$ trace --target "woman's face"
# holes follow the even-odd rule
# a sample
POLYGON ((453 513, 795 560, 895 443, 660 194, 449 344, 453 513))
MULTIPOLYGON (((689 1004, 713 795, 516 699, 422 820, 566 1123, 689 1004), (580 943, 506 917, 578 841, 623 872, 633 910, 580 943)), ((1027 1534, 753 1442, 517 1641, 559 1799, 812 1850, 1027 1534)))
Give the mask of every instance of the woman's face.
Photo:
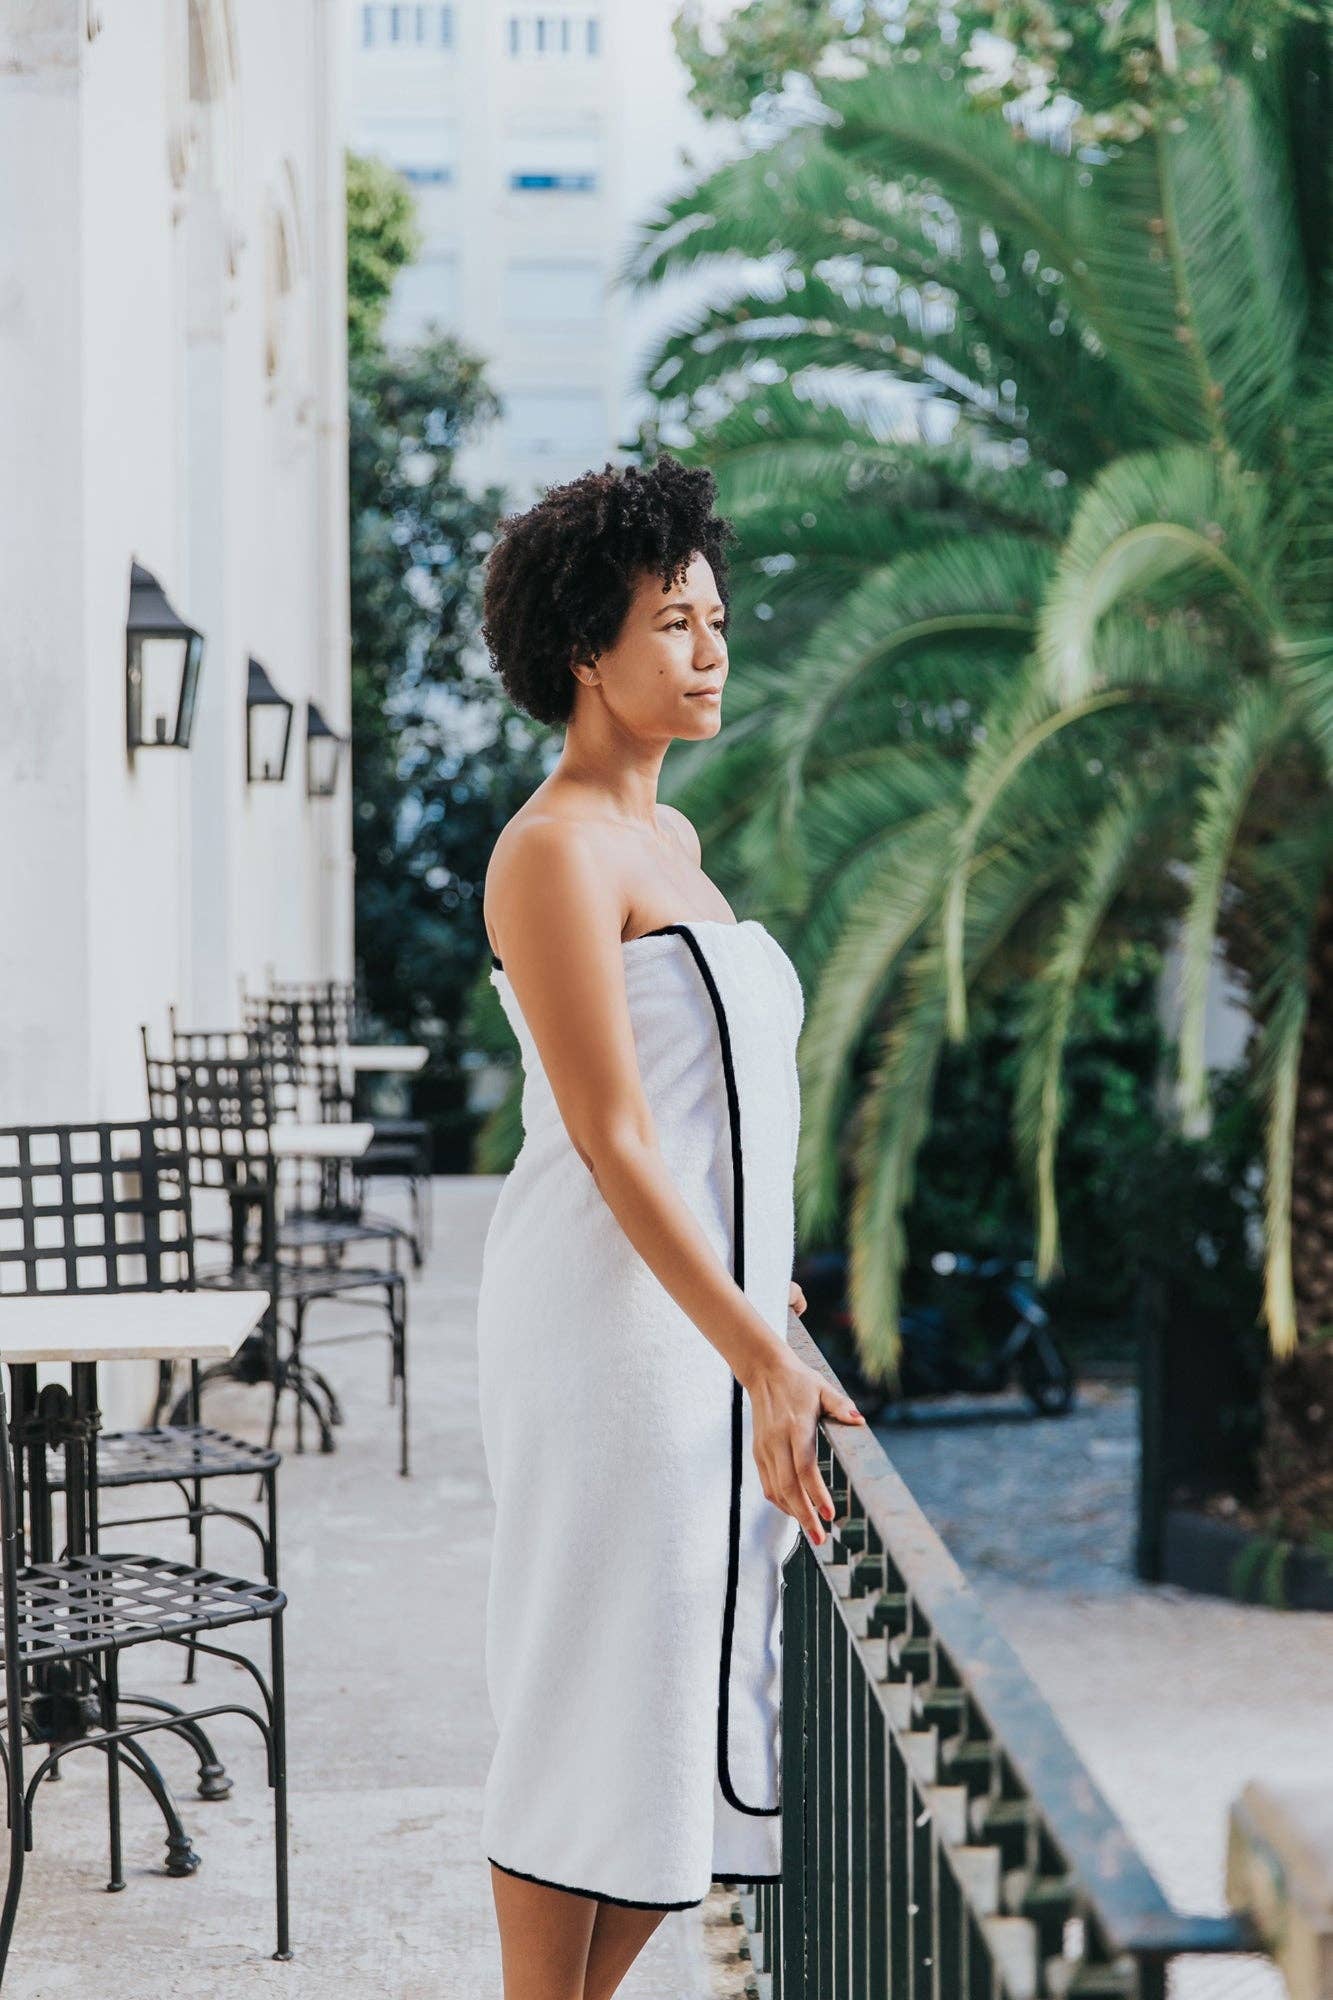
POLYGON ((644 572, 637 579, 618 640, 592 664, 575 665, 583 691, 576 696, 576 717, 580 706, 601 701, 617 724, 635 734, 655 738, 706 738, 717 734, 721 723, 721 689, 728 670, 727 646, 721 629, 724 611, 709 561, 696 553, 681 579, 664 588, 659 574, 644 572))

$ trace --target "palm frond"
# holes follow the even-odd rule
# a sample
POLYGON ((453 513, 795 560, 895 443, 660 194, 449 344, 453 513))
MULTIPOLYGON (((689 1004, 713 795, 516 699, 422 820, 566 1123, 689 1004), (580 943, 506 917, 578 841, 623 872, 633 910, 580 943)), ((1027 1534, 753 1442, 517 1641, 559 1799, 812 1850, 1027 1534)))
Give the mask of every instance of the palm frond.
POLYGON ((880 844, 867 878, 852 906, 844 911, 834 946, 823 963, 801 1040, 802 1120, 796 1172, 797 1210, 805 1233, 818 1234, 836 1221, 839 1195, 839 1139, 850 1088, 852 1061, 906 949, 937 910, 947 851, 948 814, 936 813, 880 844))
POLYGON ((1076 996, 1107 914, 1135 863, 1142 858, 1144 839, 1165 814, 1164 796, 1135 790, 1112 801, 1089 832, 1080 878, 1063 903, 1049 957, 1028 990, 1014 1109, 1015 1136, 1019 1154, 1029 1172, 1036 1209, 1036 1269, 1039 1282, 1048 1280, 1060 1268, 1059 1213, 1055 1175, 1056 1149, 1064 1117, 1063 1068, 1076 996))
MULTIPOLYGON (((927 1129, 938 1064, 947 1037, 943 959, 936 944, 923 945, 909 972, 901 1003, 879 1045, 874 1070, 865 1088, 854 1155, 855 1179, 849 1214, 850 1301, 859 1355, 871 1377, 891 1375, 898 1364, 900 1288, 907 1252, 905 1217, 914 1191, 916 1160, 927 1129)), ((1026 913, 1067 865, 1067 850, 1020 850, 997 858, 980 870, 969 914, 967 949, 969 973, 978 977, 1026 913)))
POLYGON ((880 192, 849 183, 845 161, 829 151, 818 133, 806 128, 769 147, 724 163, 659 205, 633 232, 611 280, 635 294, 705 263, 784 256, 804 267, 839 253, 854 254, 882 243, 888 215, 880 192))
POLYGON ((1292 1262, 1292 1196, 1299 1067, 1309 1000, 1301 965, 1301 977, 1291 980, 1276 998, 1260 1037, 1258 1077, 1266 1105, 1265 1136, 1266 1169, 1264 1202, 1265 1242, 1264 1316, 1273 1353, 1281 1359, 1296 1348, 1298 1329, 1292 1262))
POLYGON ((1222 593, 1241 619, 1267 643, 1278 629, 1278 616, 1269 591, 1271 556, 1267 485, 1205 453, 1181 446, 1167 451, 1129 454, 1102 472, 1083 495, 1042 607, 1037 651, 1053 693, 1072 700, 1098 684, 1095 638, 1100 621, 1127 598, 1152 592, 1170 579, 1180 592, 1222 593))
POLYGON ((1182 1108, 1189 1117, 1203 1113, 1208 1095, 1205 1060, 1207 1000, 1223 894, 1234 849, 1248 803, 1263 768, 1292 729, 1292 713, 1277 689, 1261 684, 1244 690, 1208 751, 1206 780, 1196 824, 1192 882, 1181 940, 1180 972, 1179 1091, 1182 1108))
POLYGON ((953 858, 944 898, 942 935, 947 997, 947 1025, 950 1038, 961 1041, 967 1031, 967 992, 964 951, 968 888, 980 834, 1008 787, 1051 740, 1088 718, 1129 701, 1127 689, 1106 690, 1060 706, 1052 701, 1039 675, 1030 672, 1018 687, 1000 726, 990 732, 971 762, 965 796, 965 808, 955 832, 953 858))
POLYGON ((901 669, 917 649, 975 634, 980 643, 998 634, 1024 634, 1031 628, 1049 560, 1043 550, 1024 538, 998 534, 942 544, 904 557, 875 573, 819 628, 812 645, 792 671, 788 698, 775 735, 785 763, 789 814, 794 815, 808 759, 827 720, 869 674, 882 675, 891 661, 901 669))
POLYGON ((1162 141, 1179 239, 1179 259, 1190 302, 1190 324, 1207 356, 1209 372, 1217 387, 1217 421, 1227 440, 1248 464, 1263 462, 1270 455, 1276 430, 1290 410, 1306 320, 1305 278, 1283 133, 1239 76, 1231 76, 1176 134, 1165 134, 1162 141))

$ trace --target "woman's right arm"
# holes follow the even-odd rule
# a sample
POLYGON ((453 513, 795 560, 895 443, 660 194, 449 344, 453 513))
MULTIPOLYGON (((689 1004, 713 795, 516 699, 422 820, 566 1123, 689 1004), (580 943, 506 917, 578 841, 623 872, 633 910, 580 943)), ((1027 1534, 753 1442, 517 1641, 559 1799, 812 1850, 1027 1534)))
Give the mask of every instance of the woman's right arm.
POLYGON ((766 1497, 800 1522, 816 1543, 825 1538, 818 1516, 832 1517, 832 1502, 817 1465, 814 1434, 821 1409, 844 1423, 865 1421, 852 1401, 800 1361, 739 1288, 675 1184, 662 1153, 639 1069, 624 975, 621 890, 587 830, 571 822, 532 820, 510 830, 492 862, 490 898, 506 973, 538 1050, 569 1138, 626 1235, 674 1300, 725 1359, 751 1396, 756 1460, 766 1497))

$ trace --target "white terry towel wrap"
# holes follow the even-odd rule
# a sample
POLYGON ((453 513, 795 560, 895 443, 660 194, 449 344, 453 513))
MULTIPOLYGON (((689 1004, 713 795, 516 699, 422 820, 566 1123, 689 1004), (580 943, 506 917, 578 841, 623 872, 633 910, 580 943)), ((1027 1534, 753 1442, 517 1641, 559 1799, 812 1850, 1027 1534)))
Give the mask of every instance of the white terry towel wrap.
MULTIPOLYGON (((680 1309, 626 1236, 573 1147, 503 967, 490 973, 523 1055, 523 1144, 497 1199, 484 1248, 477 1321, 482 1438, 496 1512, 485 1629, 487 1685, 499 1736, 484 1789, 484 1854, 508 1872, 610 1901, 667 1909, 697 1905, 715 1879, 755 1881, 780 1875, 779 1699, 782 1566, 799 1541, 799 1526, 764 1496, 753 1455, 750 1401, 722 1356, 680 1309)), ((800 981, 787 954, 760 922, 691 919, 623 942, 623 961, 638 1062, 667 1168, 708 1237, 766 1323, 785 1339, 794 1251, 793 1175, 800 1113, 795 1049, 805 1009, 800 981)))

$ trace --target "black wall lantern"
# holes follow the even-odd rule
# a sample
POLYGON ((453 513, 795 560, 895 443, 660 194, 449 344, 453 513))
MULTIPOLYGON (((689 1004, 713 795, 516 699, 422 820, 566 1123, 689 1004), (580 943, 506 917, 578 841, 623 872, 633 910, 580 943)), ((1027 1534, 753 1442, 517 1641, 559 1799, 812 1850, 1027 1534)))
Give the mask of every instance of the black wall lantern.
POLYGON ((313 702, 307 702, 306 741, 306 795, 311 798, 333 797, 336 793, 342 752, 346 740, 330 727, 318 706, 313 702))
POLYGON ((189 747, 194 717, 199 673, 204 643, 202 634, 178 617, 154 575, 136 562, 132 562, 126 633, 126 699, 127 745, 131 755, 141 747, 189 747))
POLYGON ((294 705, 277 691, 263 666, 251 657, 248 664, 246 758, 247 783, 278 783, 285 777, 291 733, 294 705))

